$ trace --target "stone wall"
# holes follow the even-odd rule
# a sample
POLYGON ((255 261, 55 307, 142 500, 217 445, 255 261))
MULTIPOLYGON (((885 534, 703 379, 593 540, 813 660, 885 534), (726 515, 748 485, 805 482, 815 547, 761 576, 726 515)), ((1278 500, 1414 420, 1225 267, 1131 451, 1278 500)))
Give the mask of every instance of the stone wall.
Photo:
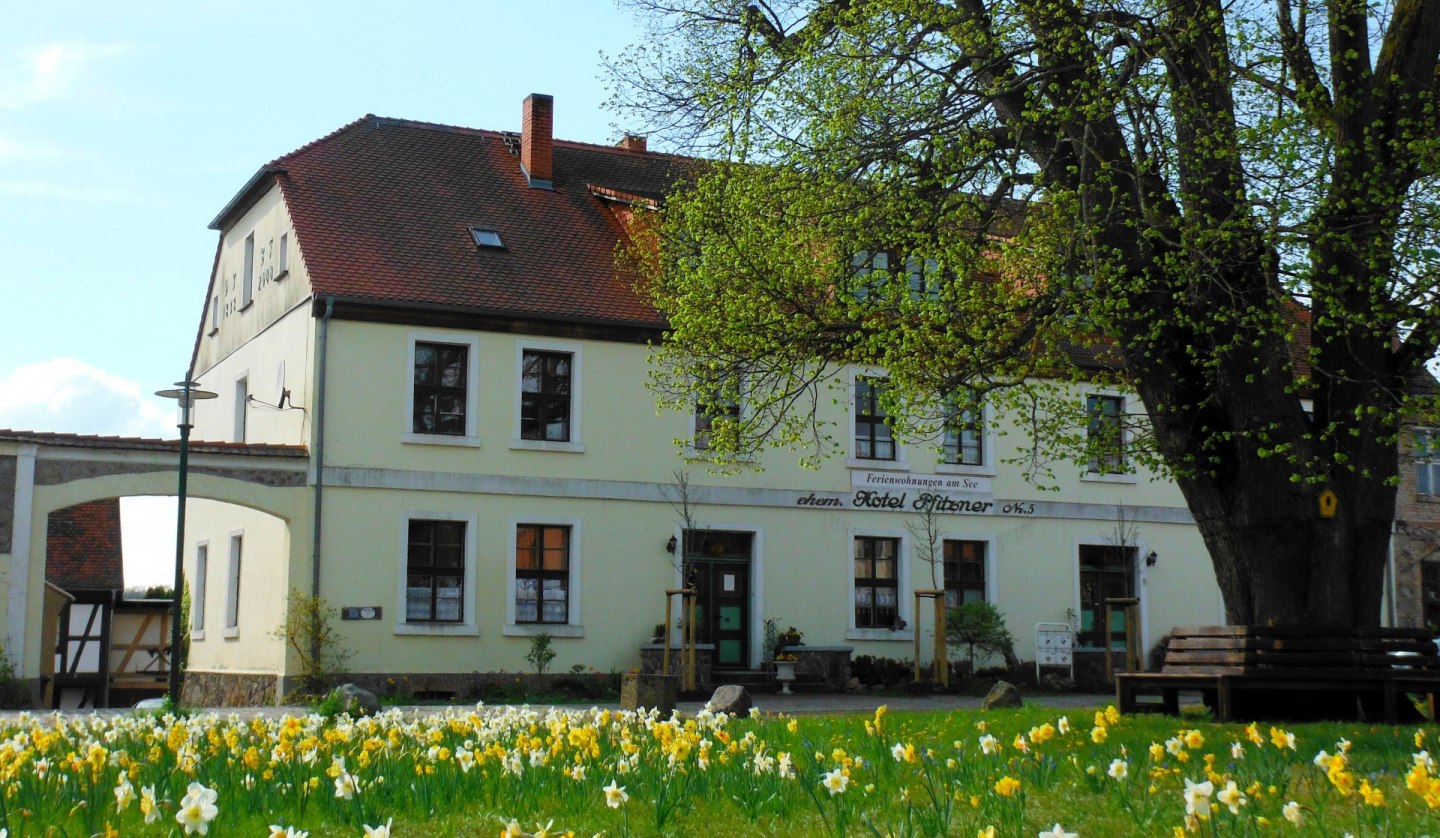
POLYGON ((190 671, 184 674, 182 693, 182 703, 188 706, 205 707, 266 706, 277 704, 278 678, 272 674, 257 674, 190 671))
MULTIPOLYGON (((714 687, 713 666, 714 644, 696 643, 696 686, 698 690, 707 691, 714 687)), ((646 643, 640 645, 641 655, 640 673, 645 674, 659 674, 662 670, 662 654, 664 647, 662 643, 646 643)), ((672 644, 670 656, 670 674, 682 673, 681 648, 678 644, 672 644)))

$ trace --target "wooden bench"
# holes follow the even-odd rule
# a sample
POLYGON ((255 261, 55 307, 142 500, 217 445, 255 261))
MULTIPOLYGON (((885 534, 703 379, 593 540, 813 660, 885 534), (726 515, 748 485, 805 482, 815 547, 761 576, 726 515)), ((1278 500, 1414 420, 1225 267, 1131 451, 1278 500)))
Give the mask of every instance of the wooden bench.
POLYGON ((1209 626, 1173 628, 1161 671, 1118 674, 1116 681, 1117 706, 1124 713, 1157 710, 1178 715, 1180 691, 1202 691, 1217 721, 1234 721, 1239 699, 1274 690, 1349 694, 1356 698, 1355 714, 1382 715, 1386 722, 1397 722, 1400 704, 1410 692, 1426 696, 1432 720, 1440 687, 1440 655, 1430 630, 1380 627, 1297 627, 1209 626), (1143 696, 1159 696, 1159 701, 1140 701, 1143 696))

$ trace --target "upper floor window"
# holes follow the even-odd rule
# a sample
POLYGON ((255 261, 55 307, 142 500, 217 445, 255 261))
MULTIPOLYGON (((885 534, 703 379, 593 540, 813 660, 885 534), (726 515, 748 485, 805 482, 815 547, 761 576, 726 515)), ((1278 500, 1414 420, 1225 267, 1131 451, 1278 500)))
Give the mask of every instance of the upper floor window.
POLYGON ((251 304, 253 297, 255 257, 255 243, 254 234, 252 233, 245 238, 243 256, 243 271, 241 287, 242 296, 241 303, 242 308, 251 304))
POLYGON ((1416 430, 1415 439, 1415 458, 1417 470, 1417 493, 1421 495, 1440 495, 1440 432, 1428 429, 1416 430))
POLYGON ((855 379, 854 418, 855 458, 892 461, 896 459, 896 446, 886 413, 880 403, 880 398, 884 384, 876 380, 864 377, 855 379))
POLYGON ((932 258, 923 258, 912 254, 905 261, 909 295, 912 300, 927 299, 935 299, 939 296, 941 277, 938 261, 932 258))
POLYGON ((855 253, 851 259, 850 281, 853 297, 857 300, 865 300, 873 293, 882 287, 888 278, 889 266, 889 256, 888 252, 863 250, 855 253))
POLYGON ((468 368, 470 349, 468 345, 422 342, 414 343, 412 432, 418 434, 466 435, 467 429, 466 413, 468 400, 468 368))
POLYGON ((520 433, 521 439, 560 442, 571 441, 572 354, 567 352, 528 350, 523 351, 521 378, 520 433))
POLYGON ((1100 394, 1091 394, 1086 397, 1086 406, 1088 419, 1087 432, 1088 471, 1097 474, 1119 474, 1128 471, 1125 446, 1125 425, 1124 398, 1118 395, 1100 394))
POLYGON ((741 413, 737 387, 723 383, 703 382, 697 389, 692 445, 695 450, 708 450, 711 446, 711 441, 718 428, 722 431, 732 430, 741 413))
POLYGON ((945 421, 942 448, 943 462, 949 464, 980 466, 985 465, 983 407, 975 393, 966 391, 954 395, 948 400, 945 409, 945 421))
POLYGON ((571 528, 567 526, 523 524, 517 526, 515 548, 515 623, 569 623, 570 548, 571 528))
POLYGON ((278 263, 276 280, 280 279, 287 273, 289 268, 288 243, 288 233, 282 233, 279 239, 278 251, 277 252, 278 263))
POLYGON ((406 622, 462 622, 463 613, 466 543, 464 521, 412 519, 408 522, 406 573, 406 622))

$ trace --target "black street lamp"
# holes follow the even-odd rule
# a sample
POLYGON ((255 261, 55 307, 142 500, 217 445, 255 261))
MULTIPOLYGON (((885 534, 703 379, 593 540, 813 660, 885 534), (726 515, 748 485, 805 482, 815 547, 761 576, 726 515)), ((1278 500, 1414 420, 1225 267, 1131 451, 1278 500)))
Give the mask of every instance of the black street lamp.
POLYGON ((192 412, 195 401, 216 398, 218 394, 199 389, 199 382, 189 380, 188 375, 186 379, 175 383, 176 389, 157 390, 155 395, 177 400, 180 437, 178 474, 176 544, 174 571, 171 636, 169 666, 169 695, 172 705, 180 704, 181 681, 180 651, 181 647, 181 608, 183 585, 184 530, 186 509, 189 437, 192 426, 192 412))

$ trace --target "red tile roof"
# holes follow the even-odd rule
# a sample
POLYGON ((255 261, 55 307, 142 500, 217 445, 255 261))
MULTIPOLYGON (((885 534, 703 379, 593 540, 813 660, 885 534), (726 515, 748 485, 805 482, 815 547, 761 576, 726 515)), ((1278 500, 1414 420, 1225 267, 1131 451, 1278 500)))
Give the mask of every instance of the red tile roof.
POLYGON ((620 222, 606 205, 617 198, 657 202, 689 163, 687 158, 558 140, 554 144, 553 190, 530 188, 519 166, 518 135, 367 116, 272 162, 259 173, 211 225, 219 228, 233 220, 263 189, 278 181, 290 213, 316 298, 331 297, 401 307, 440 308, 519 318, 660 328, 664 319, 634 291, 635 277, 617 269, 614 252, 624 233, 620 222), (470 226, 494 227, 504 239, 505 249, 477 248, 469 233, 470 226))
POLYGON ((120 509, 118 497, 79 504, 52 512, 48 517, 45 578, 52 584, 67 591, 88 590, 116 590, 124 587, 120 509))

